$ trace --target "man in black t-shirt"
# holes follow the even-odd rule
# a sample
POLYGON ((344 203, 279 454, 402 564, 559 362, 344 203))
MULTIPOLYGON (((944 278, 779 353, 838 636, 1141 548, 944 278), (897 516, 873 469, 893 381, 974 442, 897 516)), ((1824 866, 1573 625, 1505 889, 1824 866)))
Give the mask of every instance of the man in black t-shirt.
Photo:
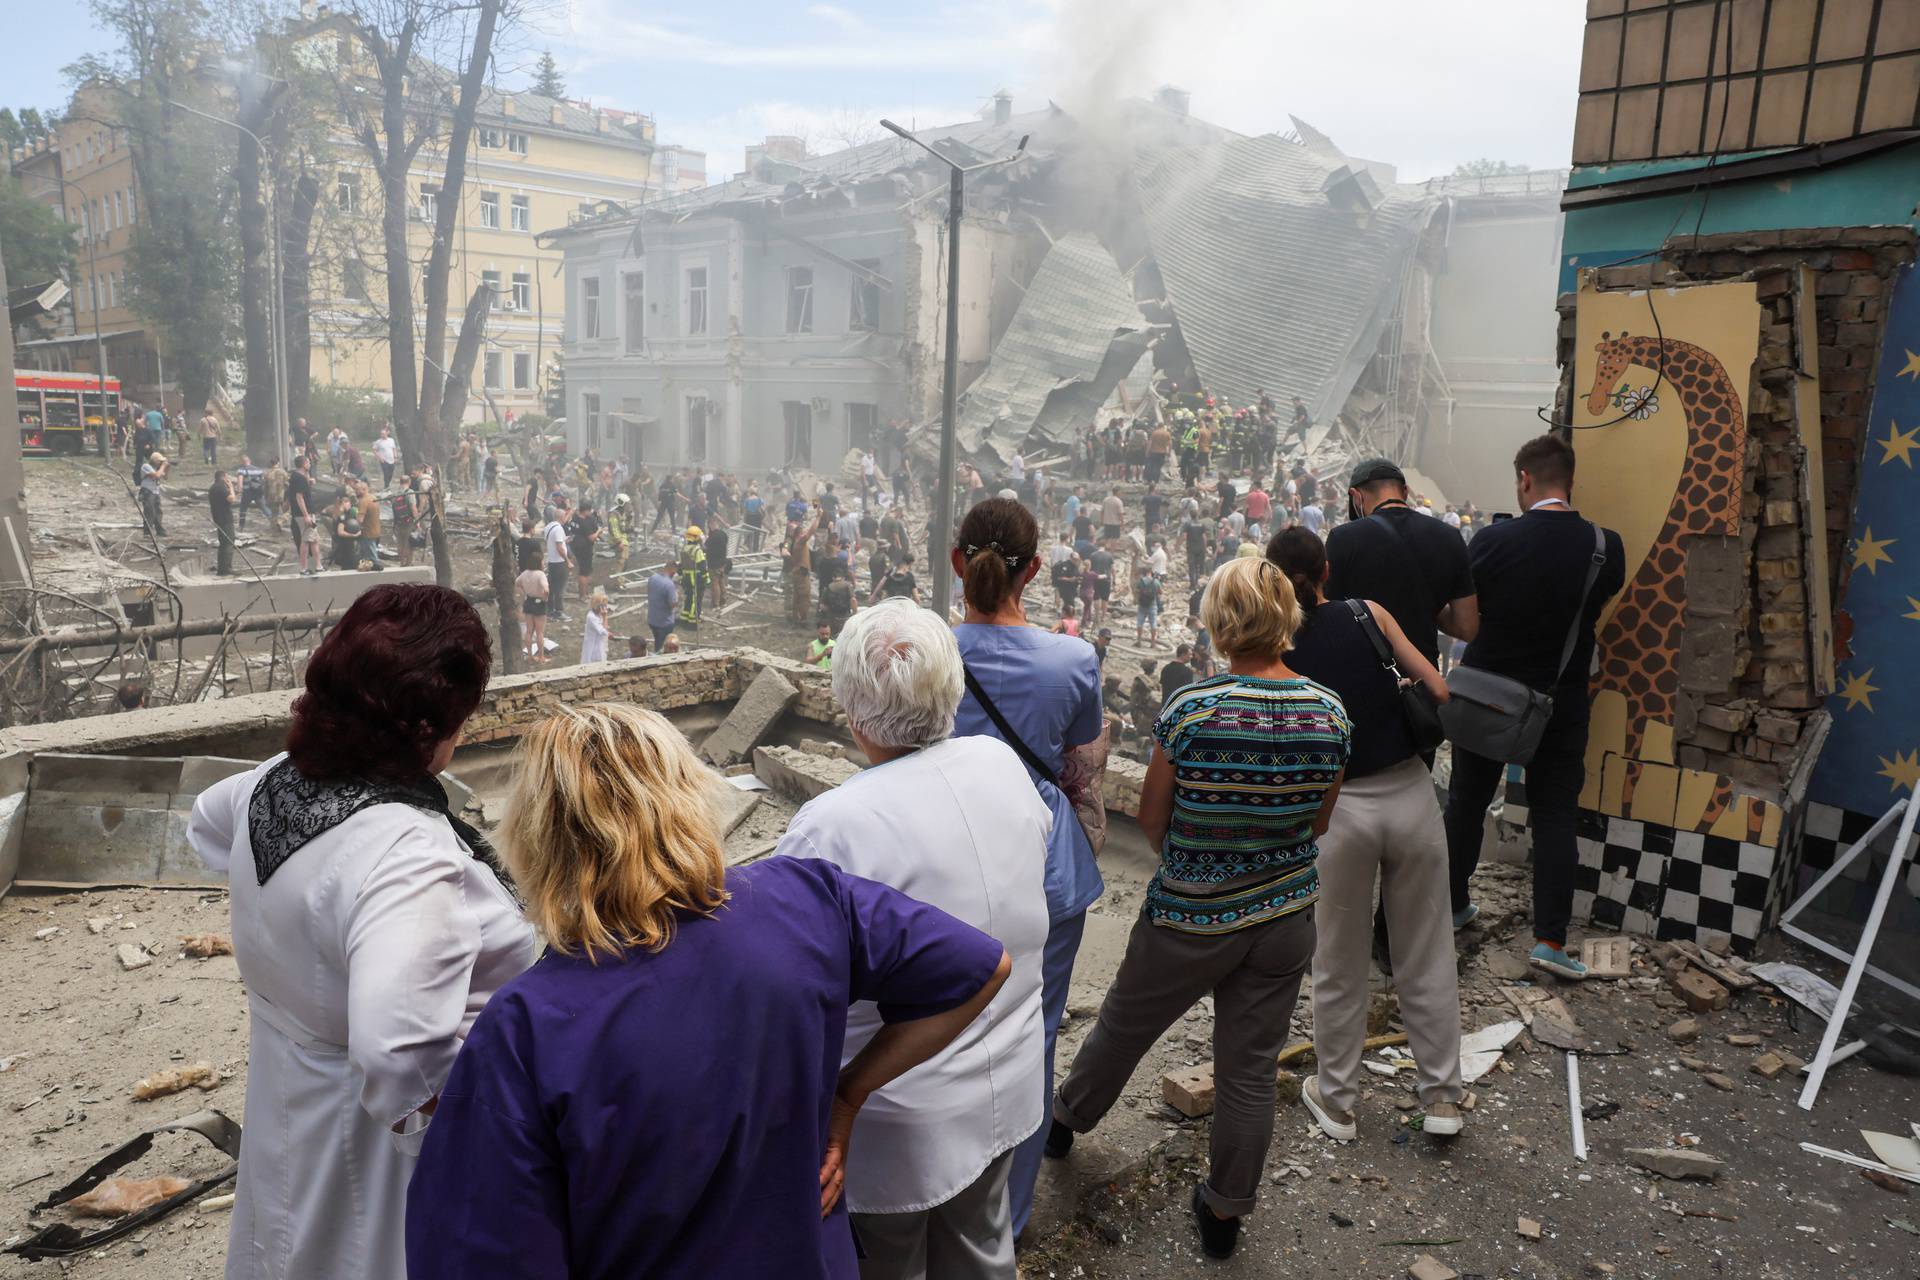
POLYGON ((917 580, 912 571, 912 558, 908 556, 896 557, 895 567, 882 581, 873 598, 873 604, 884 598, 906 598, 918 604, 917 580))
POLYGON ((1466 547, 1458 531, 1439 520, 1419 515, 1408 503, 1407 481, 1399 466, 1384 458, 1362 462, 1352 474, 1349 491, 1349 520, 1328 533, 1327 549, 1330 572, 1326 599, 1369 599, 1384 607, 1423 656, 1437 665, 1440 631, 1470 642, 1477 631, 1479 615, 1466 547))
POLYGON ((1175 692, 1194 681, 1194 672, 1189 664, 1193 653, 1191 644, 1183 643, 1177 646, 1174 659, 1161 669, 1160 680, 1163 706, 1175 692))
MULTIPOLYGON (((1587 970, 1564 950, 1574 891, 1578 798, 1584 786, 1589 707, 1588 682, 1596 622, 1607 601, 1624 586, 1625 558, 1619 534, 1602 529, 1604 553, 1590 592, 1584 589, 1595 558, 1595 526, 1579 516, 1569 503, 1576 463, 1572 446, 1550 434, 1525 443, 1515 458, 1520 517, 1491 525, 1474 538, 1470 556, 1481 609, 1478 633, 1466 650, 1462 665, 1508 676, 1553 695, 1553 710, 1537 752, 1525 768, 1534 865, 1533 922, 1536 944, 1528 960, 1533 967, 1569 979, 1585 978, 1587 970), (1563 668, 1561 658, 1570 628, 1576 639, 1563 668)), ((1455 927, 1460 929, 1478 913, 1470 897, 1470 879, 1480 855, 1485 815, 1506 765, 1455 746, 1446 818, 1455 927)))
POLYGON ((294 468, 288 478, 286 498, 290 526, 294 540, 299 571, 304 575, 316 572, 319 567, 318 545, 311 535, 314 518, 314 499, 309 462, 305 454, 295 457, 294 468))

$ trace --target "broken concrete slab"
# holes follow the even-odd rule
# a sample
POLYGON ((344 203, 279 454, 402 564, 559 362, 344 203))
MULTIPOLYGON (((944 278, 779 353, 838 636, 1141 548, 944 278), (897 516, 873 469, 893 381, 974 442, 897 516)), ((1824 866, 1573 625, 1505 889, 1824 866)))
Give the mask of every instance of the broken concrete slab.
POLYGON ((1726 1075, 1715 1072, 1709 1072, 1702 1075, 1702 1080, 1710 1086, 1723 1091, 1734 1091, 1736 1087, 1734 1080, 1726 1075))
POLYGON ((1763 1043, 1763 1039, 1760 1035, 1748 1033, 1736 1033, 1724 1035, 1725 1041, 1729 1046, 1747 1048, 1759 1047, 1763 1043))
POLYGON ((1587 938, 1582 946, 1581 961, 1586 965, 1589 977, 1610 980, 1631 976, 1632 943, 1622 936, 1587 938))
POLYGON ((1530 976, 1531 970, 1525 959, 1510 952, 1502 951, 1493 951, 1486 958, 1486 965, 1489 972, 1493 977, 1505 982, 1518 982, 1526 979, 1530 976))
POLYGON ((1705 1012, 1724 1009, 1730 1001, 1729 991, 1713 978, 1698 969, 1685 968, 1669 972, 1669 984, 1693 1012, 1705 1012))
POLYGON ((858 774, 859 768, 844 760, 818 756, 788 747, 754 747, 752 754, 755 775, 782 795, 805 802, 842 784, 858 774))
POLYGON ((1699 1151, 1670 1149, 1632 1148, 1623 1152, 1632 1164, 1644 1170, 1672 1180, 1716 1180, 1725 1166, 1724 1162, 1699 1151))
POLYGON ((1516 1232, 1522 1238, 1538 1242, 1543 1236, 1543 1228, 1541 1223, 1536 1220, 1522 1216, 1517 1219, 1516 1232))
POLYGON ((210 872, 186 841, 186 826, 194 801, 202 790, 227 776, 255 768, 255 761, 207 756, 147 757, 42 752, 32 759, 18 872, 19 882, 48 885, 161 884, 224 886, 225 876, 210 872))
POLYGON ((725 720, 707 739, 702 748, 703 755, 715 765, 724 767, 747 757, 799 697, 799 690, 774 669, 768 667, 761 669, 736 703, 725 720))
POLYGON ((1702 1029, 1701 1024, 1697 1019, 1685 1018, 1675 1022, 1668 1027, 1666 1033, 1669 1039, 1677 1043, 1690 1043, 1698 1039, 1702 1029))
POLYGON ((1756 1059, 1750 1066, 1750 1071, 1768 1080, 1774 1079, 1787 1070, 1787 1062, 1779 1055, 1769 1051, 1756 1059))
POLYGON ((724 784, 713 787, 717 823, 720 835, 723 840, 734 832, 759 805, 762 797, 760 792, 746 791, 724 784))
POLYGON ((152 962, 152 957, 142 948, 133 944, 120 944, 114 952, 123 970, 130 971, 149 966, 152 962))
POLYGON ((1577 1025, 1576 1020, 1559 997, 1539 987, 1509 985, 1501 988, 1504 997, 1516 1010, 1530 1027, 1536 1014, 1543 1011, 1550 1016, 1569 1026, 1577 1025))

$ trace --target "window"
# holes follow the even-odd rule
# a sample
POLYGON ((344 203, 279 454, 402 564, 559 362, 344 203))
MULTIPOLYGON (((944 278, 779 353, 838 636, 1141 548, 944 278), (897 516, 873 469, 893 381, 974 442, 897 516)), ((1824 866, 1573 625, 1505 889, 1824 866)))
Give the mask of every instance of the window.
POLYGON ((849 448, 872 449, 877 445, 879 419, 878 405, 869 403, 846 403, 845 410, 847 423, 849 448))
POLYGON ((813 270, 809 267, 790 267, 787 272, 787 301, 786 332, 793 334, 811 333, 813 329, 813 270))
POLYGON ((513 355, 513 390, 531 390, 533 383, 533 356, 529 353, 516 351, 513 355))
POLYGON ((532 286, 530 272, 515 272, 512 277, 511 290, 511 309, 521 312, 532 311, 532 286))
POLYGON ((358 258, 349 258, 342 263, 342 291, 346 299, 363 302, 369 300, 367 286, 366 266, 358 258))
POLYGON ((529 197, 520 195, 511 197, 510 212, 510 226, 512 230, 523 232, 530 231, 531 223, 529 197))
POLYGON ((712 416, 712 405, 710 399, 704 393, 688 396, 686 401, 687 441, 686 457, 690 461, 703 461, 707 458, 709 443, 709 427, 712 416))
POLYGON ((505 131, 498 128, 484 126, 478 129, 478 138, 479 146, 484 149, 502 149, 505 145, 505 131))
POLYGON ((437 221, 437 211, 440 192, 438 186, 422 186, 421 191, 420 211, 422 220, 429 223, 437 221))
POLYGON ((350 214, 358 213, 360 209, 360 189, 358 175, 342 174, 336 178, 335 199, 336 207, 342 212, 350 214))
POLYGON ((502 353, 497 351, 486 351, 483 360, 483 386, 489 390, 500 390, 503 386, 503 366, 504 362, 502 353))
POLYGON ((645 318, 645 277, 643 272, 630 272, 623 276, 624 302, 625 348, 628 353, 636 353, 644 350, 646 333, 645 318))
POLYGON ((783 414, 787 466, 809 467, 812 463, 812 412, 810 403, 803 401, 784 401, 783 414))
MULTIPOLYGON (((849 329, 855 331, 878 331, 880 327, 881 286, 869 275, 856 272, 851 279, 849 329)), ((878 260, 860 260, 855 264, 877 275, 879 266, 878 260)))
POLYGON ((601 404, 600 396, 596 393, 583 393, 581 398, 583 427, 585 434, 585 441, 588 447, 597 447, 600 442, 600 426, 601 404))
POLYGON ((135 188, 130 186, 127 190, 127 219, 129 226, 135 224, 135 188))
MULTIPOLYGON (((487 306, 491 310, 501 305, 500 296, 502 292, 501 279, 501 273, 497 270, 483 270, 481 274, 481 281, 487 292, 488 299, 487 306)), ((491 383, 487 385, 498 385, 491 383)))
POLYGON ((580 338, 587 340, 598 339, 601 335, 600 292, 600 280, 596 277, 583 277, 581 281, 582 293, 582 320, 580 338))
POLYGON ((691 336, 705 335, 708 331, 708 270, 704 267, 688 268, 685 274, 686 288, 686 335, 691 336))
POLYGON ((113 224, 116 230, 124 226, 124 215, 121 192, 117 190, 113 193, 113 224))
POLYGON ((523 156, 528 155, 528 135, 523 132, 508 132, 507 137, 507 148, 511 153, 523 156))
POLYGON ((479 198, 480 225, 484 228, 499 229, 501 225, 500 214, 500 198, 498 192, 482 191, 479 198))

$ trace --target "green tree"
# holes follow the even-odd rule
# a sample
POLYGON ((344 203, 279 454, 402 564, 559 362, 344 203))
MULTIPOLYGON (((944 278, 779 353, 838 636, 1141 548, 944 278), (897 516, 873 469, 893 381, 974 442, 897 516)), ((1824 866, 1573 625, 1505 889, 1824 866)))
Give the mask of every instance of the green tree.
POLYGON ((533 89, 535 93, 562 100, 566 94, 565 84, 554 58, 549 50, 544 50, 537 64, 533 89))
POLYGON ((1458 165, 1451 176, 1472 178, 1501 176, 1526 173, 1530 171, 1527 165, 1489 158, 1480 158, 1458 165))
POLYGON ((229 109, 203 71, 210 55, 222 48, 222 31, 207 8, 199 4, 157 4, 149 0, 92 0, 97 24, 120 39, 120 47, 108 58, 90 57, 67 69, 77 88, 73 116, 125 131, 143 206, 129 249, 128 274, 133 309, 157 329, 190 412, 206 403, 230 349, 239 248, 234 223, 234 130, 182 109, 182 104, 221 118, 229 109))
POLYGON ((72 261, 76 228, 56 216, 51 205, 28 189, 17 176, 0 174, 0 249, 4 249, 9 277, 17 285, 41 284, 65 273, 72 261))

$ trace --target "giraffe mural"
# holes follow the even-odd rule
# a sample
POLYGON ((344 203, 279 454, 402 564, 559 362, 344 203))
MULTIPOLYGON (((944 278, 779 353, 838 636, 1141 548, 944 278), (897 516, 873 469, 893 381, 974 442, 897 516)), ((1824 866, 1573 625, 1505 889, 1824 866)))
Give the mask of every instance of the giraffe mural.
MULTIPOLYGON (((1603 332, 1596 348, 1599 363, 1586 406, 1592 415, 1604 414, 1630 368, 1651 370, 1676 395, 1685 418, 1686 438, 1682 469, 1662 528, 1597 638, 1600 668, 1592 690, 1618 692, 1627 703, 1626 756, 1639 757, 1650 724, 1673 726, 1679 679, 1678 657, 1685 602, 1686 538, 1697 535, 1737 535, 1740 527, 1739 498, 1743 484, 1746 429, 1742 400, 1721 360, 1705 348, 1670 337, 1603 332)), ((1626 397, 1620 403, 1636 417, 1658 413, 1654 391, 1626 397)))

